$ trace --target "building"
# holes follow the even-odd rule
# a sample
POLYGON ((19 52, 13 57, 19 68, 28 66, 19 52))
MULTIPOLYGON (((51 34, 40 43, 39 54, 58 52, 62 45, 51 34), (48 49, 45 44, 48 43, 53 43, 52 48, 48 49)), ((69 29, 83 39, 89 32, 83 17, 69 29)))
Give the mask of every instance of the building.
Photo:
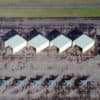
POLYGON ((56 85, 56 80, 49 80, 49 86, 51 87, 55 87, 56 85))
POLYGON ((67 86, 72 86, 73 84, 73 82, 70 78, 69 80, 65 80, 66 87, 67 86))
POLYGON ((41 86, 42 82, 43 81, 36 79, 38 80, 33 80, 33 84, 36 86, 41 86))
POLYGON ((61 34, 62 35, 60 35, 50 42, 50 45, 53 46, 54 46, 58 49, 59 53, 61 53, 70 47, 71 47, 72 43, 72 40, 71 40, 65 36, 61 34))
POLYGON ((13 53, 15 53, 19 51, 24 48, 27 44, 27 41, 19 35, 16 35, 10 38, 6 41, 5 42, 5 47, 10 47, 13 51, 13 53))
POLYGON ((34 37, 30 40, 28 41, 28 45, 34 48, 35 48, 37 54, 38 53, 40 52, 49 46, 49 40, 47 39, 43 36, 39 34, 38 35, 34 37))
POLYGON ((96 29, 96 38, 98 41, 99 43, 100 39, 100 29, 96 29))
POLYGON ((73 42, 73 46, 75 46, 79 47, 82 52, 83 53, 84 53, 94 46, 95 42, 93 39, 84 34, 82 35, 75 40, 73 42))
POLYGON ((83 86, 87 86, 88 82, 88 80, 80 80, 80 85, 83 86))

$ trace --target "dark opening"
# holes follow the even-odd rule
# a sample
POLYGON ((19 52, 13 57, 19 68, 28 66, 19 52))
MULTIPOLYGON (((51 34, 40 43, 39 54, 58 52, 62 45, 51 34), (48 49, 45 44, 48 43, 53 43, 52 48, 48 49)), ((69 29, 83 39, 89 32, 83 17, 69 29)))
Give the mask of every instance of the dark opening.
POLYGON ((50 41, 57 37, 57 36, 61 34, 57 29, 54 29, 54 30, 46 34, 48 35, 46 36, 49 41, 50 39, 50 41))
POLYGON ((57 47, 57 52, 59 52, 59 49, 57 47))
POLYGON ((30 79, 31 81, 36 80, 40 80, 43 76, 42 75, 38 75, 35 77, 30 79))
POLYGON ((79 76, 75 81, 75 86, 79 86, 80 84, 80 80, 88 80, 86 79, 90 76, 79 76))
POLYGON ((42 34, 39 32, 35 29, 34 29, 28 33, 24 38, 28 41, 39 34, 42 34))
POLYGON ((13 28, 12 30, 8 32, 2 37, 3 41, 5 41, 17 34, 19 33, 15 30, 13 28))
POLYGON ((42 85, 43 86, 48 86, 50 84, 48 84, 50 80, 54 80, 58 77, 55 75, 50 75, 49 77, 45 79, 42 85))
POLYGON ((67 36, 69 38, 72 40, 74 40, 83 34, 81 30, 76 27, 77 28, 75 28, 68 33, 67 36))

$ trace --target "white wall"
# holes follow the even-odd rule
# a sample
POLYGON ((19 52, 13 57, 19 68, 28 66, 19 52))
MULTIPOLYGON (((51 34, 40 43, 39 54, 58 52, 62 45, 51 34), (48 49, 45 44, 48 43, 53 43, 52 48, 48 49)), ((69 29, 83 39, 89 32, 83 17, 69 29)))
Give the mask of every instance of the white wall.
POLYGON ((59 49, 59 53, 61 53, 67 49, 72 46, 72 41, 69 41, 68 43, 61 48, 57 48, 59 49))
MULTIPOLYGON (((84 53, 94 46, 95 42, 93 39, 93 42, 88 45, 84 48, 82 48, 82 53, 84 53)), ((77 46, 75 42, 73 41, 72 47, 73 46, 74 48, 75 44, 77 46)))
POLYGON ((13 50, 14 55, 15 53, 21 50, 25 47, 26 47, 27 43, 28 42, 23 42, 23 43, 15 48, 12 48, 13 50))
POLYGON ((49 47, 52 47, 53 45, 52 41, 49 42, 49 47))
POLYGON ((95 42, 93 41, 91 44, 87 45, 88 46, 82 49, 82 53, 84 53, 90 49, 94 46, 95 42))
POLYGON ((36 48, 36 53, 39 53, 40 52, 49 46, 49 41, 45 43, 38 48, 36 48))
POLYGON ((73 40, 72 45, 73 48, 76 44, 73 40))
POLYGON ((4 47, 8 47, 8 41, 5 41, 4 45, 6 46, 4 47))

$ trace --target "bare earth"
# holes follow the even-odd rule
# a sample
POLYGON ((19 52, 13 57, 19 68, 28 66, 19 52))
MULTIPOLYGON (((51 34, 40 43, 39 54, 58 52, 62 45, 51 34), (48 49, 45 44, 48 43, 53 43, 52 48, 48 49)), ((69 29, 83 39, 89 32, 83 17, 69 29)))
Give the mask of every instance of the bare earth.
MULTIPOLYGON (((91 57, 90 55, 89 59, 87 56, 80 57, 79 56, 77 60, 77 56, 72 56, 71 53, 74 50, 72 49, 68 50, 61 54, 58 54, 56 48, 46 48, 48 49, 36 55, 34 51, 35 50, 27 50, 27 48, 19 52, 15 55, 12 54, 10 49, 5 49, 2 44, 1 46, 0 55, 0 77, 2 78, 6 76, 14 77, 16 78, 21 76, 32 77, 36 76, 37 75, 41 75, 45 76, 52 75, 59 75, 59 77, 65 74, 69 74, 73 73, 75 76, 80 75, 90 75, 89 80, 92 80, 96 82, 100 82, 100 55, 98 55, 91 57), (5 56, 3 56, 3 53, 5 53, 5 56)), ((72 29, 76 26, 79 27, 79 23, 77 22, 86 22, 87 25, 95 24, 95 28, 98 29, 99 29, 99 20, 94 19, 96 20, 87 19, 89 20, 83 19, 59 19, 58 21, 54 19, 12 19, 4 19, 0 21, 1 28, 0 31, 0 36, 1 36, 5 35, 3 34, 11 30, 10 26, 11 27, 15 27, 16 30, 22 34, 27 34, 27 32, 31 31, 33 27, 36 27, 38 30, 43 32, 44 36, 45 36, 47 31, 50 31, 54 29, 55 28, 59 29, 60 31, 65 33, 66 34, 72 29), (56 25, 54 25, 54 23, 55 21, 56 25), (66 29, 62 29, 62 27, 64 28, 66 29), (71 23, 74 22, 74 24, 71 23), (55 26, 53 27, 52 27, 53 25, 55 26), (64 20, 64 24, 63 22, 64 20), (40 21, 40 25, 39 23, 40 21), (50 25, 49 23, 50 21, 50 25)), ((5 87, 1 86, 0 87, 0 95, 6 97, 6 96, 10 98, 10 97, 9 93, 13 93, 12 92, 21 87, 16 87, 9 89, 3 94, 2 93, 5 87)), ((25 97, 25 95, 27 91, 27 88, 25 91, 17 93, 17 95, 14 94, 14 96, 19 97, 25 97)), ((40 97, 40 93, 38 92, 37 94, 31 95, 31 96, 35 97, 39 95, 40 97)), ((45 87, 44 89, 42 89, 41 93, 45 91, 45 87)), ((97 31, 94 32, 97 34, 97 31)))

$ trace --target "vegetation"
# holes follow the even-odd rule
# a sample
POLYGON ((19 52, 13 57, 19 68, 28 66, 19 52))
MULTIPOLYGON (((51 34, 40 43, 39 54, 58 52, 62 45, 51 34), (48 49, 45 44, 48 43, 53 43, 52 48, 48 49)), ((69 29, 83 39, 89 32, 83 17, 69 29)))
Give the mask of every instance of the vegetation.
POLYGON ((24 9, 16 9, 18 8, 14 9, 8 9, 4 8, 6 9, 0 9, 0 17, 96 17, 100 16, 100 8, 64 8, 66 9, 62 8, 56 9, 55 8, 49 9, 51 8, 47 9, 43 8, 44 9, 26 9, 28 8, 24 9))
POLYGON ((57 4, 64 3, 62 4, 68 3, 66 4, 71 3, 75 3, 73 4, 78 3, 96 3, 100 2, 100 0, 0 0, 0 4, 17 4, 30 3, 35 3, 48 4, 57 4))

